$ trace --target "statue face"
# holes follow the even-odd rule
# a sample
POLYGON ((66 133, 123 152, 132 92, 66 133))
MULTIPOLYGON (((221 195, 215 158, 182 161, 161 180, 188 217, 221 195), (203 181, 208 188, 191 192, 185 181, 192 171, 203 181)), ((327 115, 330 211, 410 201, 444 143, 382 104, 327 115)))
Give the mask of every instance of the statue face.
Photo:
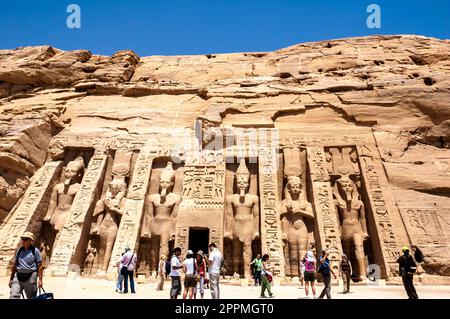
POLYGON ((167 177, 163 177, 163 175, 160 180, 160 184, 159 186, 161 191, 161 195, 164 196, 166 195, 167 191, 167 190, 173 186, 173 183, 171 179, 167 177))
POLYGON ((237 177, 237 186, 240 192, 242 193, 243 191, 245 192, 249 186, 249 184, 248 177, 244 175, 240 175, 238 176, 237 177))
POLYGON ((290 182, 289 185, 289 191, 294 195, 298 195, 301 191, 302 187, 300 182, 290 182))
POLYGON ((70 162, 67 166, 65 170, 64 176, 66 180, 70 180, 74 178, 77 175, 80 168, 79 165, 76 164, 78 163, 70 162))
POLYGON ((339 181, 338 184, 343 191, 344 191, 346 196, 346 200, 348 201, 352 199, 352 194, 354 187, 353 182, 350 180, 345 179, 339 181))

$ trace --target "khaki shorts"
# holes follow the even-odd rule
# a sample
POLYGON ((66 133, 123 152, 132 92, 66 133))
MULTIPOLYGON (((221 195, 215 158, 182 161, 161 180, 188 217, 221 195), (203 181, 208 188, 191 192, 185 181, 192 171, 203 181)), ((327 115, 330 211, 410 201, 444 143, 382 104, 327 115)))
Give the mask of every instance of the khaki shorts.
POLYGON ((186 275, 184 279, 184 284, 185 288, 193 288, 195 287, 197 283, 193 275, 186 275))

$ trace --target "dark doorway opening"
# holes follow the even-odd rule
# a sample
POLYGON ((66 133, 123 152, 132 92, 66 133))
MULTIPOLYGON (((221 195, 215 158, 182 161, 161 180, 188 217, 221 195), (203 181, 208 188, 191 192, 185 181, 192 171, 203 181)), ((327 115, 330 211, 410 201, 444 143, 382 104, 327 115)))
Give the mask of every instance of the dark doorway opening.
POLYGON ((190 228, 189 231, 189 249, 193 251, 195 255, 196 254, 198 250, 202 250, 206 255, 208 253, 209 235, 209 229, 207 228, 190 228))

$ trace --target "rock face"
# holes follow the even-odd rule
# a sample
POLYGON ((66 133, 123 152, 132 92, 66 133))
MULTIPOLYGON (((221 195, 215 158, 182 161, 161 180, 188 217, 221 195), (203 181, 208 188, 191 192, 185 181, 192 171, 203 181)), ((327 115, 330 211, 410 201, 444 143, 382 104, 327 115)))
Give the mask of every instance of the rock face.
MULTIPOLYGON (((89 230, 97 201, 104 196, 113 177, 122 176, 128 187, 124 209, 133 214, 122 217, 110 263, 127 243, 140 251, 140 272, 149 273, 155 266, 155 249, 159 244, 146 233, 144 219, 153 217, 148 210, 147 195, 159 193, 159 176, 171 156, 174 166, 173 193, 182 196, 178 217, 174 218, 174 241, 184 249, 205 247, 202 237, 218 242, 236 271, 245 274, 243 267, 235 264, 237 244, 233 244, 234 236, 224 240, 223 214, 227 214, 226 197, 237 192, 233 188, 238 162, 221 162, 220 157, 235 158, 241 146, 250 174, 248 193, 259 198, 260 233, 253 240, 251 254, 270 251, 279 272, 287 277, 295 273, 287 260, 303 253, 283 233, 283 210, 290 217, 285 195, 292 191, 287 184, 288 176, 300 176, 304 198, 312 205, 314 220, 306 222, 308 247, 335 249, 334 262, 338 263, 340 251, 349 252, 356 264, 378 264, 382 278, 395 278, 395 254, 402 245, 417 245, 425 254, 421 279, 425 283, 449 275, 450 188, 450 41, 408 35, 353 38, 300 44, 273 52, 139 57, 131 51, 120 51, 110 57, 94 55, 85 50, 63 51, 47 46, 0 50, 0 222, 1 250, 8 253, 17 246, 19 238, 3 235, 13 230, 33 229, 41 240, 51 243, 54 256, 66 241, 74 244, 67 258, 51 258, 50 269, 63 272, 71 261, 83 265, 89 239, 94 247, 99 238, 89 230), (58 238, 45 238, 52 225, 44 221, 54 184, 64 180, 62 173, 46 166, 61 160, 64 166, 77 158, 85 162, 84 180, 78 180, 84 192, 74 198, 67 228, 80 227, 74 239, 62 231, 58 238), (358 243, 346 241, 340 205, 340 178, 347 176, 355 189, 351 198, 364 204, 368 239, 362 240, 363 254, 358 253, 358 243), (252 163, 251 149, 252 129, 264 129, 276 136, 273 155, 266 150, 252 163), (131 151, 131 167, 126 175, 112 171, 117 155, 131 151), (21 222, 18 213, 33 202, 34 191, 42 195, 28 223, 21 222), (200 144, 196 138, 201 133, 201 159, 189 160, 186 147, 200 144), (230 137, 231 144, 221 144, 209 154, 206 146, 218 141, 219 136, 230 137), (37 174, 46 169, 59 177, 42 181, 37 174), (274 157, 281 160, 274 174, 265 174, 274 157)), ((7 267, 11 257, 5 257, 1 267, 7 267)))

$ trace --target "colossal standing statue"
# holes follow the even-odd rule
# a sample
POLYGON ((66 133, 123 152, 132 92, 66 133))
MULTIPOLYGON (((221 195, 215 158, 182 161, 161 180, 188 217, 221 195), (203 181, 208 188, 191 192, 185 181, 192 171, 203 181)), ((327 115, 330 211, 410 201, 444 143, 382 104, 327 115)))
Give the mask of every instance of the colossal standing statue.
POLYGON ((69 216, 71 206, 75 196, 80 189, 81 184, 80 184, 84 171, 84 163, 82 157, 77 157, 76 159, 68 163, 65 169, 64 174, 65 181, 54 186, 51 196, 47 213, 44 219, 45 223, 49 221, 56 234, 56 236, 63 227, 69 216))
POLYGON ((365 257, 363 243, 368 237, 365 215, 365 211, 363 202, 360 199, 357 188, 353 181, 347 176, 343 176, 336 181, 334 192, 335 202, 340 216, 341 224, 341 232, 343 248, 344 252, 350 257, 353 251, 357 262, 357 267, 355 272, 362 280, 365 276, 365 257))
POLYGON ((312 221, 314 217, 311 204, 306 200, 300 177, 296 176, 288 176, 287 183, 285 187, 284 194, 285 197, 281 204, 280 219, 281 217, 282 236, 283 240, 287 246, 287 251, 289 258, 289 263, 287 266, 287 274, 294 276, 299 276, 300 268, 300 261, 306 253, 308 249, 308 235, 307 221, 312 221))
POLYGON ((162 254, 169 257, 169 241, 175 239, 176 229, 176 219, 179 205, 181 201, 181 196, 172 192, 175 179, 175 172, 172 166, 172 162, 168 162, 166 167, 161 173, 160 177, 159 190, 159 194, 150 194, 146 199, 146 209, 143 226, 143 237, 151 239, 150 251, 151 265, 150 263, 151 270, 156 270, 158 258, 162 254))
POLYGON ((97 203, 94 213, 95 226, 92 231, 92 235, 99 235, 99 266, 98 271, 102 274, 106 272, 111 256, 120 222, 124 209, 127 186, 123 178, 118 177, 113 179, 109 184, 105 197, 100 199, 97 203))
POLYGON ((232 263, 234 272, 238 273, 242 262, 244 266, 244 274, 246 278, 251 278, 250 269, 246 266, 251 262, 252 252, 252 241, 259 237, 259 201, 258 196, 254 195, 248 194, 250 173, 245 164, 245 159, 241 159, 240 164, 235 175, 236 186, 239 193, 227 196, 226 199, 225 226, 224 238, 232 239, 232 263))

